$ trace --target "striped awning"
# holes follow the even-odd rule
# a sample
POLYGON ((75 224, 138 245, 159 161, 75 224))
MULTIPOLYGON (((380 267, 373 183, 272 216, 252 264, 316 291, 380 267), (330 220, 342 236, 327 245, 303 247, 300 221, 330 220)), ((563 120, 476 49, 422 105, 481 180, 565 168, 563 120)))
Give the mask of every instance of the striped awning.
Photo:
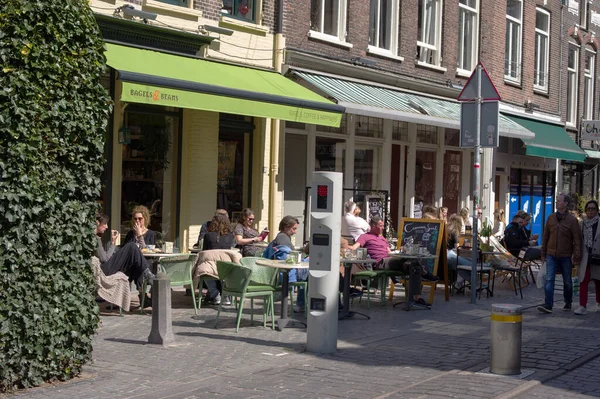
MULTIPOLYGON (((455 101, 431 97, 399 90, 396 88, 365 81, 326 74, 309 72, 292 69, 293 73, 321 92, 336 100, 338 104, 346 108, 346 113, 389 119, 456 129, 460 129, 461 109, 461 104, 455 101)), ((524 140, 532 140, 536 135, 519 124, 501 114, 499 114, 499 132, 502 136, 518 138, 524 140)))

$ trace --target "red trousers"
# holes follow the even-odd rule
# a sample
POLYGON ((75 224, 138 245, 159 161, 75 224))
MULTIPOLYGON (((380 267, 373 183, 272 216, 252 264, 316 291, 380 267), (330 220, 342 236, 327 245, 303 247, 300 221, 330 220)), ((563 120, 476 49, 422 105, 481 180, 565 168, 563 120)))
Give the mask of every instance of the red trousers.
MULTIPOLYGON (((580 297, 579 302, 581 306, 586 307, 588 299, 588 287, 591 279, 590 270, 590 265, 588 265, 586 269, 584 280, 580 284, 580 297)), ((595 285, 596 293, 596 303, 600 303, 600 280, 593 280, 595 285)))

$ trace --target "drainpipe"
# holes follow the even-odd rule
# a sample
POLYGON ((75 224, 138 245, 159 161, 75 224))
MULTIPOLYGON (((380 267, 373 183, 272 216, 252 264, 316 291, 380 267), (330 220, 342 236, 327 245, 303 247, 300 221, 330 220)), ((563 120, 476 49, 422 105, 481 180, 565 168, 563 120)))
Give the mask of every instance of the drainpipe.
MULTIPOLYGON (((277 219, 277 214, 275 205, 278 193, 277 186, 277 181, 279 158, 279 145, 280 123, 280 119, 271 119, 270 155, 269 196, 269 218, 268 223, 272 239, 278 231, 279 222, 277 219)), ((276 29, 274 38, 273 61, 273 68, 281 74, 283 58, 283 14, 284 0, 277 0, 278 9, 276 23, 276 29)))
POLYGON ((564 4, 561 4, 560 25, 560 41, 559 74, 559 89, 558 110, 559 116, 562 120, 562 94, 563 72, 563 66, 564 44, 563 40, 564 32, 564 4))

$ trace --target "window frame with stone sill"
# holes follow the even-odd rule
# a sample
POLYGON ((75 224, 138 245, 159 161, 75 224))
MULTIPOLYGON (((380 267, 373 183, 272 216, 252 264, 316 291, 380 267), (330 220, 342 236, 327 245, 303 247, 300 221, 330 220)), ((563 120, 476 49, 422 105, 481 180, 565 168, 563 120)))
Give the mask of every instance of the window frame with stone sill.
POLYGON ((261 3, 257 0, 223 0, 222 2, 221 15, 237 20, 256 24, 258 20, 258 11, 257 7, 261 3), (225 8, 225 1, 232 2, 231 10, 239 10, 239 3, 246 3, 250 5, 247 14, 251 14, 251 18, 248 18, 244 15, 239 15, 235 13, 224 12, 225 8))
POLYGON ((588 120, 593 119, 594 113, 595 75, 595 70, 596 52, 586 48, 584 58, 584 98, 583 119, 588 120))
POLYGON ((162 3, 185 8, 189 9, 193 9, 193 0, 153 0, 162 3), (180 3, 185 3, 183 4, 178 4, 180 3))
POLYGON ((471 73, 474 69, 477 61, 479 28, 479 0, 469 0, 474 2, 475 7, 473 7, 469 4, 464 4, 470 1, 468 0, 459 0, 459 16, 458 39, 457 74, 470 76, 471 73), (463 62, 463 60, 466 56, 465 51, 470 52, 470 66, 463 62), (467 38, 465 33, 468 22, 472 23, 471 24, 470 38, 467 38), (467 21, 467 16, 470 21, 467 21))
POLYGON ((523 0, 507 0, 506 24, 505 49, 504 81, 520 84, 521 82, 521 74, 520 72, 522 59, 523 21, 523 0), (519 18, 509 15, 509 2, 511 1, 519 3, 520 7, 519 18), (513 53, 513 49, 516 45, 516 60, 512 59, 513 53), (513 39, 514 28, 517 30, 517 37, 513 39))
POLYGON ((590 7, 590 1, 586 0, 581 0, 580 5, 581 10, 580 15, 580 27, 584 29, 589 29, 590 21, 590 16, 591 12, 590 7))
POLYGON ((550 26, 551 20, 549 12, 539 7, 536 10, 535 46, 534 61, 534 90, 548 93, 549 56, 549 48, 550 26), (543 15, 547 22, 546 30, 538 27, 538 17, 543 15), (541 55, 543 50, 543 57, 541 55))
POLYGON ((347 14, 348 0, 310 0, 310 28, 308 36, 312 38, 341 45, 347 47, 352 47, 352 45, 346 42, 347 28, 347 14), (331 16, 336 15, 335 22, 332 18, 332 26, 329 30, 324 26, 327 12, 326 8, 327 4, 331 4, 331 16), (319 17, 317 23, 313 20, 319 17), (315 15, 312 13, 318 13, 315 15))
POLYGON ((568 46, 567 79, 566 114, 565 120, 567 125, 574 126, 576 125, 578 101, 578 82, 579 76, 578 72, 579 64, 579 55, 580 47, 573 43, 569 43, 568 46), (574 53, 574 57, 570 57, 571 49, 574 53))
POLYGON ((368 52, 377 54, 382 53, 388 53, 392 56, 397 56, 399 25, 399 0, 370 0, 369 29, 369 39, 368 52), (381 43, 381 36, 382 28, 387 36, 388 40, 387 46, 381 43), (387 10, 382 12, 381 6, 384 1, 388 4, 387 10), (382 27, 382 23, 386 26, 382 27))
POLYGON ((443 0, 418 0, 418 5, 419 11, 418 15, 417 38, 417 63, 426 65, 441 66, 442 57, 441 56, 442 32, 443 0), (432 4, 435 12, 432 16, 431 8, 427 7, 428 3, 432 4), (434 31, 430 32, 433 27, 434 31))

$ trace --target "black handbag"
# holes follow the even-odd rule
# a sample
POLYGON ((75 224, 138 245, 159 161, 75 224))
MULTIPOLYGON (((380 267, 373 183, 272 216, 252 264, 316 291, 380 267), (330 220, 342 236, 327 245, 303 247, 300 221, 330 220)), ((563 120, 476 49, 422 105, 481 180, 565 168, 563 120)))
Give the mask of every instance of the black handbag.
POLYGON ((590 254, 589 265, 594 266, 600 266, 600 255, 591 255, 590 254))

